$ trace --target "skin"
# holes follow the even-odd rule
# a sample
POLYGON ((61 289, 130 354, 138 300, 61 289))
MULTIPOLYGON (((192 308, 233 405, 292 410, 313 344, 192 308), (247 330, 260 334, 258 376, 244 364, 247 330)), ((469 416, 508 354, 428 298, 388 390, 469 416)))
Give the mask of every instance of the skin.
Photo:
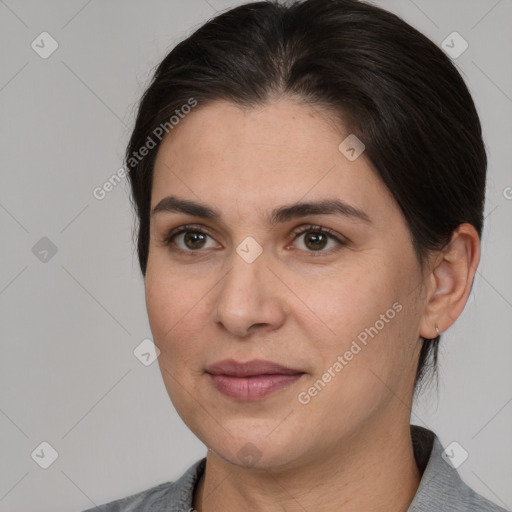
POLYGON ((420 336, 434 338, 436 325, 445 331, 462 312, 479 260, 479 238, 473 227, 464 223, 454 233, 450 245, 431 256, 423 270, 419 265, 406 222, 392 195, 379 178, 364 154, 350 162, 337 148, 349 133, 326 112, 291 98, 277 98, 249 111, 223 101, 200 105, 165 137, 156 155, 151 208, 170 195, 208 205, 221 213, 221 221, 174 212, 158 212, 151 217, 149 256, 145 284, 147 310, 155 343, 160 348, 159 364, 167 391, 180 417, 208 448, 206 469, 195 492, 193 507, 200 512, 220 510, 285 511, 406 511, 416 493, 421 477, 414 459, 409 430, 414 378, 420 347, 420 336), (298 382, 263 399, 249 402, 226 397, 213 387, 205 370, 206 366, 229 357, 241 361, 265 359, 306 372, 298 382), (269 212, 286 204, 338 198, 364 211, 372 222, 331 214, 307 215, 270 226, 267 219, 269 212), (371 326, 397 302, 403 307, 308 404, 299 403, 298 394, 309 389, 348 349, 359 333, 371 326), (324 236, 319 251, 308 233, 296 237, 294 230, 312 224, 333 230, 346 245, 324 236), (172 230, 188 223, 206 231, 198 247, 178 234, 168 246, 163 242, 172 230), (235 250, 250 235, 264 250, 254 262, 248 264, 235 250), (239 455, 252 449, 253 460, 239 455))

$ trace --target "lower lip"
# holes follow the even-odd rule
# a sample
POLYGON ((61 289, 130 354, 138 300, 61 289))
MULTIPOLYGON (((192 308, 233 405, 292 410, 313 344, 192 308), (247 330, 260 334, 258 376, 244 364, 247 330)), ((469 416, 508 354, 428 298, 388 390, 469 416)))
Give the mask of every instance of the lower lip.
POLYGON ((216 389, 227 396, 241 400, 254 400, 261 399, 281 389, 287 388, 301 378, 305 374, 302 373, 298 374, 283 374, 263 375, 247 377, 239 377, 223 375, 209 375, 216 389))

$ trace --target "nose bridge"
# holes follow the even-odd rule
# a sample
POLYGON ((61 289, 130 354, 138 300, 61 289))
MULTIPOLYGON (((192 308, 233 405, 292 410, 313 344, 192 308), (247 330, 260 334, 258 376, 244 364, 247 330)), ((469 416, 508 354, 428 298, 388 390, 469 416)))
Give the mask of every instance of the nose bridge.
POLYGON ((275 292, 276 288, 269 280, 274 277, 267 267, 268 259, 261 249, 258 249, 252 240, 244 240, 233 252, 230 264, 230 269, 225 276, 219 289, 216 302, 215 320, 220 323, 227 329, 240 336, 244 336, 253 324, 266 324, 276 328, 283 318, 283 314, 281 306, 275 292))
POLYGON ((223 281, 220 291, 220 300, 231 308, 238 306, 242 311, 242 308, 250 307, 254 308, 259 300, 262 292, 261 288, 262 282, 265 278, 262 273, 269 271, 266 268, 266 258, 260 255, 252 261, 244 259, 238 252, 240 247, 244 250, 244 246, 241 243, 236 252, 234 251, 231 258, 230 270, 223 281))

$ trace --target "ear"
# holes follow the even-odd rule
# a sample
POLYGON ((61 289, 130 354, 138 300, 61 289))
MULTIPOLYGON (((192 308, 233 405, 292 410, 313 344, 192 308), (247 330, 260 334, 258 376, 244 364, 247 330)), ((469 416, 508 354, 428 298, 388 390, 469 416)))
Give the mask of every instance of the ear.
POLYGON ((437 256, 431 272, 425 282, 426 293, 425 298, 425 309, 420 324, 420 336, 430 339, 437 337, 436 326, 442 332, 449 328, 461 314, 467 301, 480 258, 480 239, 474 226, 464 222, 455 230, 449 243, 437 256))

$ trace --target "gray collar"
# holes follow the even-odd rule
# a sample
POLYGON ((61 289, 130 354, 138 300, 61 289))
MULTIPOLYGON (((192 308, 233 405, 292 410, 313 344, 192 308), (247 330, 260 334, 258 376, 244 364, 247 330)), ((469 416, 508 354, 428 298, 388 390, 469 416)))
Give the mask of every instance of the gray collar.
MULTIPOLYGON (((416 463, 422 475, 419 487, 407 512, 469 512, 508 512, 503 508, 499 507, 474 491, 463 482, 454 467, 448 462, 442 456, 444 450, 438 438, 431 430, 411 424, 411 436, 416 463)), ((132 496, 86 511, 117 512, 193 512, 192 503, 196 486, 205 469, 206 457, 191 465, 180 478, 173 483, 167 482, 132 496)))
MULTIPOLYGON (((429 512, 436 511, 450 512, 471 511, 506 512, 506 510, 495 505, 476 493, 463 482, 455 468, 446 461, 442 456, 444 449, 435 433, 428 429, 415 425, 411 425, 411 436, 416 463, 422 475, 420 485, 412 502, 407 512, 429 512)), ((172 494, 175 505, 169 507, 169 512, 188 512, 191 507, 196 484, 204 472, 206 457, 191 466, 175 484, 174 492, 172 494)))

